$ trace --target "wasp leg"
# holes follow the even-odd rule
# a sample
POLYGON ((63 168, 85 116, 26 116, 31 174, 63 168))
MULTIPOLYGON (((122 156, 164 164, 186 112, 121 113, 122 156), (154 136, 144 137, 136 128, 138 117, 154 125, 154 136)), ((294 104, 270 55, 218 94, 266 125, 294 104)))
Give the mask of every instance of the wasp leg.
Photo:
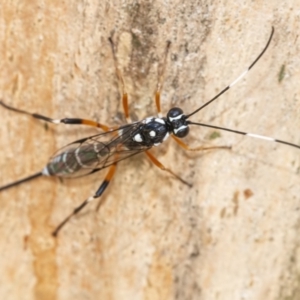
POLYGON ((204 150, 221 149, 231 149, 231 146, 215 146, 205 147, 201 146, 193 148, 191 148, 180 139, 173 135, 171 135, 174 140, 184 149, 188 151, 199 151, 204 150))
POLYGON ((19 113, 28 115, 34 118, 55 124, 64 123, 64 124, 77 125, 86 125, 100 128, 105 131, 109 131, 111 128, 107 126, 97 122, 90 120, 87 119, 73 118, 53 119, 43 115, 35 113, 31 113, 8 105, 4 103, 4 102, 0 100, 0 105, 9 110, 19 113))
POLYGON ((57 236, 59 232, 70 219, 77 214, 88 204, 97 198, 99 198, 103 193, 109 184, 115 172, 117 163, 111 165, 107 174, 104 180, 94 195, 88 198, 73 210, 73 212, 62 221, 56 228, 53 232, 52 234, 55 238, 57 236))
POLYGON ((149 151, 145 151, 145 153, 151 161, 153 163, 162 170, 167 172, 174 176, 174 177, 190 187, 192 187, 192 184, 189 183, 176 174, 171 170, 167 168, 154 157, 149 151))
POLYGON ((126 90, 125 83, 121 72, 118 66, 118 60, 116 55, 115 46, 112 37, 109 37, 109 41, 111 46, 114 62, 116 73, 118 79, 121 84, 122 92, 122 102, 124 113, 127 123, 131 123, 132 122, 130 117, 129 115, 128 98, 128 94, 126 90))
POLYGON ((164 59, 162 64, 160 68, 158 70, 158 81, 156 90, 155 95, 155 101, 157 110, 159 117, 162 117, 161 113, 161 109, 160 96, 163 84, 165 70, 166 68, 167 58, 171 43, 172 42, 168 41, 166 47, 164 55, 164 59))

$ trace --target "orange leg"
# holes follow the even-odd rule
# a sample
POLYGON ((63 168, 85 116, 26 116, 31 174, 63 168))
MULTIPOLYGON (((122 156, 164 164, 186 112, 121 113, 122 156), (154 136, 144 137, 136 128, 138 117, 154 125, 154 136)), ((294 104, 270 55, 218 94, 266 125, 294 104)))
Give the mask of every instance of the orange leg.
POLYGON ((221 149, 231 149, 231 147, 229 146, 217 146, 205 147, 201 146, 199 147, 191 148, 180 139, 173 135, 171 135, 174 140, 184 149, 188 151, 199 151, 204 150, 221 149))
POLYGON ((15 108, 6 104, 2 101, 0 99, 0 105, 9 110, 19 113, 28 115, 36 119, 42 120, 46 122, 51 122, 49 123, 57 124, 62 123, 72 125, 86 125, 100 128, 105 131, 108 131, 113 128, 111 128, 103 124, 90 120, 87 119, 73 118, 53 119, 43 115, 35 113, 31 113, 20 109, 15 108))
POLYGON ((161 118, 161 113, 160 96, 163 84, 164 75, 166 67, 168 53, 170 48, 171 42, 169 41, 168 40, 164 55, 164 60, 161 67, 159 68, 158 73, 158 81, 155 96, 155 101, 157 109, 158 114, 161 118))
POLYGON ((59 232, 69 220, 77 214, 88 204, 97 198, 99 198, 103 193, 109 184, 115 173, 116 167, 116 163, 109 167, 109 170, 104 180, 94 195, 88 198, 73 210, 73 212, 60 223, 53 232, 52 235, 56 237, 57 236, 59 232))
POLYGON ((110 42, 113 55, 114 63, 117 76, 121 84, 122 90, 122 101, 124 113, 127 121, 127 123, 131 123, 131 120, 129 114, 128 99, 128 95, 126 91, 125 84, 122 74, 118 66, 118 62, 116 54, 114 42, 113 41, 111 36, 109 39, 109 43, 110 42))
POLYGON ((192 185, 183 179, 179 176, 177 175, 171 170, 167 168, 161 163, 148 151, 145 152, 145 153, 151 161, 153 163, 162 170, 167 172, 174 176, 174 177, 190 187, 192 187, 192 185))

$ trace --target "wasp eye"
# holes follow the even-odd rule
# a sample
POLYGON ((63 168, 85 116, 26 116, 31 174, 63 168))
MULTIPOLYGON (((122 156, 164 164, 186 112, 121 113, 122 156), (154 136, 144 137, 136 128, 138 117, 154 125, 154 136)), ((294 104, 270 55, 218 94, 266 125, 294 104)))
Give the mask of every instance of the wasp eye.
POLYGON ((181 117, 179 116, 183 115, 183 113, 182 109, 175 107, 171 109, 170 109, 167 115, 167 119, 171 122, 175 119, 173 118, 181 117))
POLYGON ((174 135, 177 137, 182 138, 188 135, 189 131, 189 127, 187 126, 181 126, 180 128, 176 130, 175 128, 174 131, 174 135))

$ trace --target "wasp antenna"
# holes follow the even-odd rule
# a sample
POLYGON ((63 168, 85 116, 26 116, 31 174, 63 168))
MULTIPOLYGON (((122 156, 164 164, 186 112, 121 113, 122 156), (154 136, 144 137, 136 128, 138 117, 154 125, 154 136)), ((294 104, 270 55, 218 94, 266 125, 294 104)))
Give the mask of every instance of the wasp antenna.
POLYGON ((272 25, 272 28, 270 36, 268 41, 266 45, 259 55, 257 57, 245 71, 240 75, 230 84, 215 96, 210 100, 190 114, 186 115, 186 118, 188 118, 195 114, 210 104, 217 99, 245 76, 250 70, 257 62, 262 56, 266 51, 269 46, 273 36, 274 32, 274 28, 272 25))
POLYGON ((231 132, 237 134, 248 136, 254 138, 261 139, 266 141, 284 144, 286 145, 300 149, 300 146, 296 144, 291 143, 286 141, 281 140, 266 136, 256 134, 252 133, 235 130, 223 127, 216 126, 214 125, 210 125, 202 123, 198 123, 189 121, 187 121, 187 124, 192 125, 196 125, 210 128, 217 129, 224 131, 231 132))

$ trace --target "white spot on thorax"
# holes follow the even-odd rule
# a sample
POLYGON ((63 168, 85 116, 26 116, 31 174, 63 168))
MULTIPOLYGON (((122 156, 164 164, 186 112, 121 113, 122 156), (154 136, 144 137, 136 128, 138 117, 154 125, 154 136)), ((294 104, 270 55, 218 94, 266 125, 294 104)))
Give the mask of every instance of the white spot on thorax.
POLYGON ((156 132, 152 130, 152 131, 149 132, 149 134, 151 137, 155 137, 156 136, 156 132))
POLYGON ((133 138, 134 141, 137 142, 142 142, 143 140, 141 134, 136 134, 133 138))
POLYGON ((165 121, 163 119, 159 118, 155 118, 155 122, 162 124, 165 124, 165 121))

